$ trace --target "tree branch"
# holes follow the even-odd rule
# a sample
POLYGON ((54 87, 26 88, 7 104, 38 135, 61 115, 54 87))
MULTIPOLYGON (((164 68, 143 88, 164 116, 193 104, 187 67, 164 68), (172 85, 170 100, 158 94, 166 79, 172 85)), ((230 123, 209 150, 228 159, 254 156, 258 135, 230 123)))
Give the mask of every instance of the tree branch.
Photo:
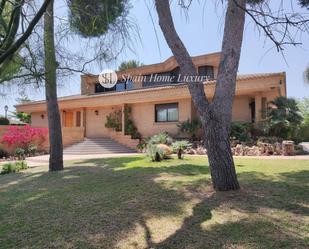
POLYGON ((28 38, 31 34, 34 28, 39 21, 42 16, 45 12, 47 7, 52 0, 45 0, 40 9, 33 19, 30 23, 27 29, 23 35, 14 43, 11 45, 9 49, 0 54, 0 65, 6 60, 12 56, 21 46, 28 38))
MULTIPOLYGON (((191 57, 179 36, 175 28, 170 8, 169 0, 156 0, 155 2, 157 11, 159 18, 159 24, 162 30, 166 40, 180 68, 180 72, 182 76, 193 76, 197 75, 196 69, 191 57)), ((205 112, 208 105, 208 101, 206 95, 204 91, 204 86, 203 82, 188 82, 187 80, 188 87, 193 100, 196 107, 201 117, 205 112)))

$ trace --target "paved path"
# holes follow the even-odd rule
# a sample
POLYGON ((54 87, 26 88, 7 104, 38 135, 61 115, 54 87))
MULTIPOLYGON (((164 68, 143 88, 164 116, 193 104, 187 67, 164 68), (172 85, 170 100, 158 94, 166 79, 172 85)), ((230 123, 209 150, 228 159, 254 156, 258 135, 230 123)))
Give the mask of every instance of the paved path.
MULTIPOLYGON (((143 155, 142 153, 128 153, 130 154, 122 153, 117 154, 113 153, 115 154, 111 154, 79 155, 64 155, 64 161, 76 160, 93 159, 105 158, 120 157, 136 156, 143 155)), ((309 155, 300 155, 298 156, 234 156, 234 158, 241 158, 260 159, 267 159, 288 160, 309 160, 309 155)), ((33 167, 35 166, 48 165, 49 161, 49 155, 41 155, 43 156, 31 157, 26 159, 27 162, 29 166, 33 167)), ((195 156, 202 156, 200 155, 192 155, 195 156)), ((1 164, 5 162, 0 163, 1 164)))
MULTIPOLYGON (((107 158, 116 157, 126 157, 131 156, 144 155, 141 153, 131 153, 127 154, 123 153, 118 153, 120 154, 105 154, 85 155, 64 155, 64 161, 76 160, 91 159, 107 158)), ((302 155, 298 156, 247 156, 234 156, 234 158, 242 158, 261 159, 268 159, 289 160, 309 160, 309 155, 302 155)), ((49 159, 49 155, 42 155, 44 156, 31 157, 26 159, 27 162, 29 166, 33 166, 48 165, 49 159)), ((200 156, 198 155, 193 155, 196 156, 200 156)))
MULTIPOLYGON (((75 160, 92 159, 106 158, 117 157, 126 157, 130 156, 143 155, 140 153, 121 153, 117 154, 113 153, 114 154, 103 154, 75 155, 63 155, 64 162, 65 161, 75 160)), ((29 166, 35 166, 48 165, 49 161, 49 155, 41 155, 43 156, 31 157, 27 158, 26 160, 29 166)))

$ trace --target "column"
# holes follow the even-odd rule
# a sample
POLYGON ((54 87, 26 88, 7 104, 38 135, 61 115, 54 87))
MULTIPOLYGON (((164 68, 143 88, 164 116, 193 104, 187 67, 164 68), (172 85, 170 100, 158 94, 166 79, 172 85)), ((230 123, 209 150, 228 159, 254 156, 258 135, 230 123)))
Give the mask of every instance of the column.
POLYGON ((256 123, 260 121, 261 121, 262 117, 262 98, 261 94, 257 94, 256 96, 255 94, 255 121, 256 123))
POLYGON ((122 115, 122 135, 125 135, 125 112, 124 114, 125 108, 125 104, 122 104, 122 113, 121 111, 122 115))
POLYGON ((81 123, 84 130, 84 136, 85 138, 87 134, 86 133, 86 124, 87 126, 86 121, 86 108, 83 108, 82 111, 82 116, 81 114, 82 118, 82 122, 81 123))

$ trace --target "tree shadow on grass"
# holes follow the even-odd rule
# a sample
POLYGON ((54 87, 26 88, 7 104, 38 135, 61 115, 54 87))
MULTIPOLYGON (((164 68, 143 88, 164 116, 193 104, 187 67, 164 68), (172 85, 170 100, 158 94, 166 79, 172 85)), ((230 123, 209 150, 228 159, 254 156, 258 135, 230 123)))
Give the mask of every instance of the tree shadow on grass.
POLYGON ((304 215, 309 215, 309 210, 308 206, 302 204, 309 202, 308 181, 309 175, 309 171, 302 171, 284 173, 280 173, 274 178, 262 173, 256 172, 247 172, 239 174, 239 181, 242 182, 242 189, 249 189, 242 197, 246 199, 250 202, 250 210, 255 211, 261 207, 265 207, 284 210, 292 213, 304 215))
POLYGON ((185 219, 182 227, 166 239, 158 243, 154 243, 149 239, 147 248, 156 248, 160 249, 175 248, 190 248, 194 249, 215 248, 307 248, 307 245, 304 239, 289 233, 288 231, 281 228, 272 222, 268 220, 247 218, 239 221, 228 221, 222 224, 218 223, 205 228, 201 225, 211 218, 211 214, 204 209, 208 204, 203 202, 194 207, 192 216, 185 219))
POLYGON ((182 192, 175 189, 170 189, 155 181, 159 174, 166 173, 184 175, 208 174, 208 169, 195 168, 194 164, 174 165, 159 168, 153 167, 122 169, 126 165, 142 158, 129 157, 118 160, 88 160, 80 162, 75 162, 73 167, 67 167, 61 172, 52 172, 24 173, 5 176, 0 181, 8 183, 11 179, 16 183, 1 188, 0 197, 1 202, 0 213, 1 222, 0 229, 3 236, 0 240, 1 244, 8 248, 25 247, 30 245, 35 248, 57 247, 55 248, 70 247, 92 248, 93 247, 114 248, 121 239, 131 233, 145 217, 158 217, 185 215, 184 205, 192 200, 182 192))
POLYGON ((151 237, 151 232, 145 223, 144 228, 147 232, 147 248, 180 248, 184 249, 211 248, 309 248, 308 236, 308 221, 303 218, 309 215, 308 209, 300 203, 309 201, 307 180, 309 176, 309 171, 300 171, 298 172, 284 173, 280 174, 281 181, 268 179, 264 174, 253 172, 241 173, 239 176, 240 181, 244 182, 242 191, 222 193, 216 193, 209 197, 204 199, 193 208, 193 212, 191 216, 185 218, 182 226, 174 233, 162 241, 155 243, 151 237), (223 212, 232 210, 242 215, 233 218, 233 213, 217 220, 211 213, 215 210, 223 212), (281 214, 281 212, 287 212, 286 216, 281 214), (217 222, 211 222, 214 218, 217 222))
MULTIPOLYGON (((262 173, 252 172, 248 172, 239 174, 240 181, 243 182, 243 189, 239 191, 223 193, 216 193, 209 198, 205 198, 193 208, 193 214, 185 219, 181 228, 164 240, 158 243, 153 242, 151 235, 148 239, 148 248, 226 248, 308 248, 309 244, 306 238, 306 225, 308 229, 308 225, 303 218, 309 215, 309 209, 300 204, 309 202, 307 178, 308 180, 309 171, 301 171, 297 172, 283 173, 279 175, 280 180, 272 180, 262 173), (212 218, 217 219, 210 214, 216 209, 223 212, 228 205, 228 211, 232 210, 237 213, 246 215, 235 217, 236 221, 230 220, 223 222, 220 219, 214 223, 209 222, 212 218), (282 211, 289 215, 280 217, 282 211)), ((145 230, 149 229, 146 225, 145 230)))
MULTIPOLYGON (((62 248, 66 247, 81 248, 119 248, 119 244, 133 236, 138 226, 142 227, 143 233, 134 243, 124 244, 121 248, 232 248, 238 246, 253 248, 306 248, 304 240, 299 234, 290 232, 282 223, 273 218, 260 215, 260 209, 276 209, 286 211, 303 217, 308 211, 301 202, 308 201, 306 193, 306 177, 309 171, 280 174, 278 179, 274 179, 264 174, 256 172, 246 172, 238 175, 243 188, 242 192, 216 193, 212 191, 205 195, 195 195, 199 186, 210 186, 208 166, 191 164, 186 161, 175 160, 168 162, 168 166, 153 164, 141 161, 141 156, 115 159, 86 160, 74 163, 62 172, 50 173, 34 173, 29 176, 22 174, 0 178, 0 182, 11 180, 18 181, 15 185, 4 187, 0 193, 0 233, 0 244, 7 248, 31 247, 36 248, 62 248), (154 229, 149 219, 158 219, 168 217, 183 219, 182 225, 175 227, 175 231, 157 241, 154 237, 154 229), (159 180, 161 176, 182 177, 186 180, 192 180, 188 187, 181 183, 177 188, 164 186, 165 180, 159 180), (215 213, 221 210, 229 212, 231 210, 244 215, 234 220, 219 220, 213 223, 215 213), (188 204, 192 209, 192 215, 188 214, 186 208, 188 204), (196 180, 194 176, 203 176, 196 180), (189 191, 193 196, 188 195, 189 191)), ((168 224, 162 223, 162 228, 168 224)))

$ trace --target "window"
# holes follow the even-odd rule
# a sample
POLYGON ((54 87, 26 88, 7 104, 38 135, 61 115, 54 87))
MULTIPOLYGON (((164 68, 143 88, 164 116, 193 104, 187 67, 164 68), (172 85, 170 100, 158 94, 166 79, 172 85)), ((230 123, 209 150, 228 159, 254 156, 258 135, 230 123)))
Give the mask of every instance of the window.
POLYGON ((213 66, 201 66, 198 68, 198 72, 199 76, 207 76, 208 78, 208 79, 212 80, 210 79, 214 79, 214 70, 213 66))
POLYGON ((171 103, 169 104, 161 104, 155 105, 155 122, 174 122, 178 121, 178 103, 171 103))
POLYGON ((95 86, 95 93, 108 92, 112 91, 116 91, 116 86, 115 86, 111 88, 107 88, 103 87, 100 83, 96 83, 95 86))
POLYGON ((171 72, 171 76, 173 77, 173 81, 170 83, 178 83, 178 80, 180 72, 180 68, 178 67, 176 68, 172 71, 171 72))
POLYGON ((249 106, 251 113, 251 122, 254 123, 255 121, 255 115, 256 117, 255 112, 255 100, 253 99, 251 99, 249 106))
POLYGON ((100 83, 96 83, 95 86, 95 93, 100 93, 104 92, 117 91, 117 92, 122 91, 129 90, 134 88, 134 85, 132 81, 130 80, 126 80, 128 81, 118 81, 116 85, 115 86, 111 88, 107 88, 103 87, 100 83))
POLYGON ((82 112, 78 111, 76 113, 76 127, 81 127, 81 113, 82 112))

